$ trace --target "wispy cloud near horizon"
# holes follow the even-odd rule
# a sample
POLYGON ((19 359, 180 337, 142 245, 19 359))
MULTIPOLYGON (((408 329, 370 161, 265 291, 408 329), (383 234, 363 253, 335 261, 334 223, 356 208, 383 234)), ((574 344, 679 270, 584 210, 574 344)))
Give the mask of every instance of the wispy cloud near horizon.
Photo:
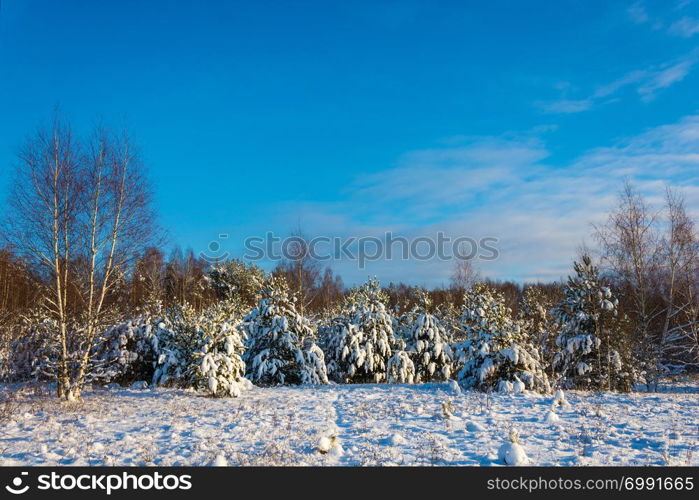
MULTIPOLYGON (((689 209, 699 214, 699 115, 689 115, 676 123, 653 128, 639 135, 618 141, 609 146, 591 149, 570 162, 563 164, 549 163, 549 154, 544 139, 533 137, 511 138, 491 137, 473 138, 467 143, 445 147, 408 152, 399 159, 395 167, 380 173, 358 178, 345 192, 345 199, 330 203, 309 203, 304 207, 294 206, 294 214, 301 217, 305 230, 312 235, 354 235, 377 236, 388 230, 407 237, 430 236, 440 231, 452 236, 495 237, 499 240, 500 258, 492 262, 478 262, 484 273, 493 278, 526 281, 550 280, 565 277, 581 243, 590 242, 591 223, 602 221, 614 202, 624 180, 628 178, 654 203, 661 203, 665 184, 685 190, 689 209)), ((448 282, 453 262, 378 261, 370 263, 365 270, 358 270, 352 262, 337 262, 332 265, 352 283, 375 273, 383 280, 405 280, 429 286, 448 282)))

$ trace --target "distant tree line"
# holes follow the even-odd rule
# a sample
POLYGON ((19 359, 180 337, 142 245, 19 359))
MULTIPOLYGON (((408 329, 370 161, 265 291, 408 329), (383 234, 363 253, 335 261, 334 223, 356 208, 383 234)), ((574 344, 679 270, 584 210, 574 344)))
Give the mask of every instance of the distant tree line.
MULTIPOLYGON (((540 368, 510 373, 528 373, 531 380, 567 375, 569 382, 589 373, 586 384, 609 389, 629 386, 628 380, 642 380, 651 388, 667 373, 696 368, 699 361, 699 236, 680 192, 667 189, 663 208, 651 208, 630 183, 626 183, 605 222, 592 228, 598 250, 579 255, 569 282, 525 283, 484 279, 469 260, 457 262, 450 285, 427 290, 406 283, 370 284, 363 288, 346 289, 341 277, 309 256, 303 232, 296 229, 294 258, 281 262, 268 274, 255 265, 235 259, 212 263, 180 247, 168 252, 153 207, 150 185, 139 154, 128 134, 99 125, 86 137, 77 137, 67 123, 56 116, 49 127, 36 131, 20 149, 15 181, 8 196, 0 252, 0 346, 4 356, 30 332, 38 338, 27 357, 43 356, 41 371, 53 374, 60 397, 75 399, 91 376, 98 343, 104 341, 104 332, 121 321, 183 306, 172 323, 203 314, 210 325, 218 325, 232 300, 237 315, 257 309, 262 319, 266 313, 259 300, 278 300, 296 320, 300 342, 310 342, 299 353, 318 365, 323 349, 331 362, 339 332, 352 335, 366 317, 391 322, 392 335, 425 349, 422 336, 437 331, 458 365, 439 369, 469 377, 483 377, 482 368, 497 363, 505 370, 513 343, 540 368), (502 334, 499 358, 474 358, 485 331, 492 336, 502 334), (624 364, 627 382, 612 383, 612 366, 624 364), (358 303, 371 312, 357 311, 358 303), (412 322, 422 316, 419 328, 412 322), (332 323, 341 316, 346 323, 332 323)), ((426 368, 413 359, 414 351, 391 359, 382 370, 397 379, 409 378, 411 360, 417 380, 426 368)), ((329 376, 354 370, 345 358, 329 365, 329 376)), ((321 380, 323 370, 304 371, 297 380, 321 380)), ((389 352, 405 353, 399 341, 389 352)), ((250 332, 264 331, 258 324, 250 332)))

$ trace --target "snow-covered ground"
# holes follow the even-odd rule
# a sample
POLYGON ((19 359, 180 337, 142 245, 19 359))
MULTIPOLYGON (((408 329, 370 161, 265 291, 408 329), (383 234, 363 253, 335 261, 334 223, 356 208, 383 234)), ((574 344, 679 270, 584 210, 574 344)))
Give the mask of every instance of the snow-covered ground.
POLYGON ((59 402, 41 386, 5 386, 0 389, 13 392, 15 400, 0 407, 0 465, 429 465, 502 465, 497 452, 515 430, 531 465, 699 465, 699 386, 695 383, 665 385, 660 393, 609 394, 565 393, 568 406, 557 406, 553 416, 550 411, 554 397, 531 394, 486 396, 475 392, 457 392, 449 384, 414 386, 378 385, 335 385, 319 387, 255 388, 234 399, 211 399, 180 390, 94 389, 84 393, 84 404, 59 402))

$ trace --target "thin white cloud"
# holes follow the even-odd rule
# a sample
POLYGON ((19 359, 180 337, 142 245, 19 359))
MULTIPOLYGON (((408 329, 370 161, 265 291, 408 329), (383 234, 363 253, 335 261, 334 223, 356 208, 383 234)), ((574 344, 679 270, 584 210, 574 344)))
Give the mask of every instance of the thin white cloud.
POLYGON ((541 103, 541 107, 547 112, 552 113, 576 113, 588 110, 592 108, 595 102, 593 99, 587 98, 589 99, 572 100, 564 99, 547 103, 541 103))
POLYGON ((643 102, 652 101, 657 96, 658 92, 682 81, 691 71, 697 60, 697 52, 693 51, 688 55, 680 59, 642 70, 632 71, 613 81, 598 87, 586 98, 578 99, 565 98, 550 102, 536 104, 547 113, 577 113, 589 110, 596 106, 615 101, 615 96, 624 88, 633 86, 643 102))
POLYGON ((627 12, 632 21, 637 24, 643 24, 649 21, 649 16, 645 8, 641 2, 637 2, 628 8, 627 12))
POLYGON ((671 25, 669 29, 669 33, 673 35, 682 37, 686 38, 690 38, 699 33, 699 19, 687 16, 685 16, 671 25))
POLYGON ((638 87, 638 92, 644 101, 652 100, 655 96, 658 90, 667 88, 675 83, 682 81, 689 73, 692 67, 695 63, 695 57, 684 60, 665 68, 650 73, 650 74, 643 84, 638 87))

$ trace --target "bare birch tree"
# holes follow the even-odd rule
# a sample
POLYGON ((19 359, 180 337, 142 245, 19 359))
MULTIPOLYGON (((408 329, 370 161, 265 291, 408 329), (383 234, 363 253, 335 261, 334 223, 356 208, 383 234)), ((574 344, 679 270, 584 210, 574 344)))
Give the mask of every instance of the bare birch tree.
POLYGON ((57 324, 56 339, 60 353, 55 372, 58 396, 67 399, 78 399, 90 370, 90 356, 109 304, 111 294, 130 271, 131 263, 154 238, 154 214, 151 208, 151 196, 139 156, 126 133, 115 134, 102 127, 97 127, 89 140, 82 142, 76 139, 69 125, 56 116, 49 130, 40 130, 28 140, 20 152, 16 178, 8 203, 9 212, 5 233, 16 248, 41 269, 51 284, 44 307, 57 324))

